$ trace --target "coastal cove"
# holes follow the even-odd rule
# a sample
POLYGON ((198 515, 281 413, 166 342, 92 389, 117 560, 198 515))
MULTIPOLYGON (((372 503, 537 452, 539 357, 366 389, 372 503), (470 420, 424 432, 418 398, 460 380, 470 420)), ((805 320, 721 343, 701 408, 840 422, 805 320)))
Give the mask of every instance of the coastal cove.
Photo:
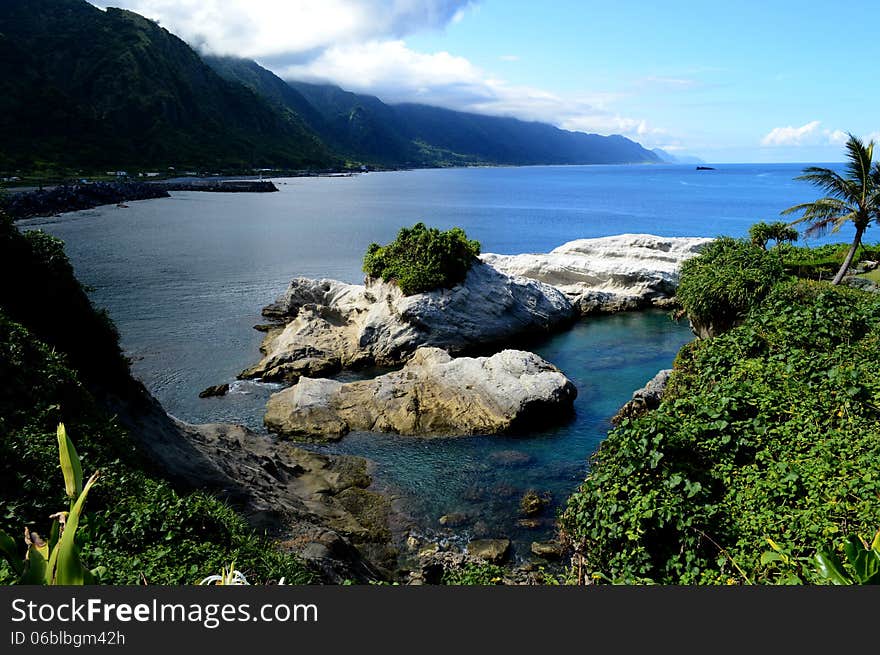
MULTIPOLYGON (((110 206, 19 223, 24 229, 39 228, 63 239, 79 278, 92 288, 95 305, 106 308, 117 325, 134 372, 172 415, 189 422, 235 422, 261 431, 266 398, 281 386, 234 380, 237 373, 256 362, 261 335, 251 327, 260 321, 260 308, 275 299, 293 277, 333 278, 352 283, 361 282, 360 261, 367 243, 389 241, 400 227, 419 220, 443 228, 459 225, 482 244, 483 251, 504 254, 546 252, 572 239, 643 232, 672 236, 742 235, 755 220, 774 220, 780 208, 808 199, 810 190, 793 181, 801 165, 737 166, 699 172, 685 166, 623 166, 457 169, 373 173, 343 179, 305 178, 275 180, 281 193, 263 195, 172 192, 172 198, 129 203, 127 209, 110 206), (198 399, 201 388, 231 382, 230 394, 222 398, 198 399)), ((530 434, 431 440, 354 432, 337 444, 314 447, 326 452, 357 454, 371 459, 376 487, 394 495, 407 529, 434 538, 513 537, 518 555, 526 555, 530 541, 552 537, 552 513, 584 477, 586 461, 607 432, 611 415, 659 369, 669 367, 679 347, 693 338, 685 323, 673 323, 666 312, 652 311, 581 319, 571 329, 533 343, 529 349, 559 367, 579 389, 572 421, 530 434), (535 529, 517 525, 519 498, 529 489, 552 495, 552 504, 535 529), (456 529, 440 527, 439 517, 454 513, 464 517, 456 529)), ((370 371, 343 374, 342 379, 361 378, 370 371)))

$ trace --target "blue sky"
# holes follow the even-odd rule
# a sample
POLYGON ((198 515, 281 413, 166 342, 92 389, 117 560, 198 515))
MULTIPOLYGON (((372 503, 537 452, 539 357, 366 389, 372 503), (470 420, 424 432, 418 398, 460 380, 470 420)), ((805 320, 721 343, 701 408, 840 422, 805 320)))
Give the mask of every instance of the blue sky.
POLYGON ((390 102, 412 101, 549 122, 565 128, 602 133, 621 133, 646 145, 696 155, 713 162, 839 161, 846 131, 868 138, 880 137, 874 51, 880 3, 854 0, 837 9, 828 3, 782 0, 722 2, 569 1, 529 2, 522 0, 224 0, 132 0, 97 4, 124 5, 153 18, 204 51, 251 57, 285 77, 334 82, 352 90, 373 93, 390 102))

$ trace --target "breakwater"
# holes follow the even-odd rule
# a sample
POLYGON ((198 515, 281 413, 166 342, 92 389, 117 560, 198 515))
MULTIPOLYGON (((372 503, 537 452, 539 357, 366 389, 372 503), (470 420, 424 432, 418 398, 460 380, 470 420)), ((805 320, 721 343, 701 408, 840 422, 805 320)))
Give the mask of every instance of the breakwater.
POLYGON ((254 180, 210 181, 163 182, 95 182, 60 185, 41 189, 10 193, 5 199, 0 200, 0 205, 7 214, 16 220, 28 218, 53 215, 131 201, 171 197, 169 191, 189 191, 243 193, 262 193, 279 191, 272 181, 254 180))

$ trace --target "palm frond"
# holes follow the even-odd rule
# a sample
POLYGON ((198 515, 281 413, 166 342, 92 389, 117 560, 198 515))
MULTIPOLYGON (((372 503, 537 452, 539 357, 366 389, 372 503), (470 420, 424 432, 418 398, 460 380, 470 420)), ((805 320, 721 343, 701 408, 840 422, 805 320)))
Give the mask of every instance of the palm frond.
POLYGON ((831 197, 825 197, 812 202, 799 204, 781 211, 782 216, 800 212, 804 213, 802 217, 791 222, 791 225, 804 222, 809 222, 818 218, 832 217, 844 213, 849 213, 856 210, 855 206, 840 199, 831 197))
POLYGON ((815 186, 822 188, 826 193, 836 197, 845 199, 856 198, 861 195, 861 186, 854 184, 852 180, 846 179, 836 172, 830 169, 818 167, 807 167, 804 171, 802 175, 795 178, 796 180, 809 182, 815 186))
POLYGON ((849 138, 845 146, 847 155, 847 161, 846 170, 851 181, 857 182, 860 189, 860 194, 863 198, 870 184, 871 168, 874 142, 872 141, 865 145, 862 140, 850 133, 849 138))

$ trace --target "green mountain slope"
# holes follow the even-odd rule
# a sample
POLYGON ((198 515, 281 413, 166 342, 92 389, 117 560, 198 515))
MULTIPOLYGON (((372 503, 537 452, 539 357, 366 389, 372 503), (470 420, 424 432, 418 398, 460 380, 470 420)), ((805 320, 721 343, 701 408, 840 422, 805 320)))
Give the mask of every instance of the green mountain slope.
POLYGON ((511 118, 472 114, 417 104, 389 105, 372 96, 352 93, 335 86, 292 81, 286 83, 252 61, 232 58, 207 58, 207 62, 224 77, 244 84, 263 97, 300 115, 322 139, 348 158, 369 163, 404 166, 408 165, 425 166, 475 163, 498 164, 576 164, 661 162, 660 156, 621 136, 604 136, 562 130, 550 125, 511 118), (309 108, 303 108, 303 101, 308 102, 309 108), (285 85, 296 93, 282 89, 285 85))
POLYGON ((658 157, 637 143, 619 135, 605 136, 563 130, 544 123, 523 121, 513 118, 472 114, 418 104, 401 104, 393 106, 402 128, 411 138, 451 152, 465 153, 481 160, 505 164, 602 164, 658 162, 658 157))
POLYGON ((275 111, 268 102, 242 86, 222 79, 185 43, 155 23, 129 11, 110 9, 102 11, 82 0, 6 0, 0 4, 0 150, 0 165, 28 167, 42 160, 80 167, 125 166, 322 166, 333 162, 329 151, 296 115, 275 111))

